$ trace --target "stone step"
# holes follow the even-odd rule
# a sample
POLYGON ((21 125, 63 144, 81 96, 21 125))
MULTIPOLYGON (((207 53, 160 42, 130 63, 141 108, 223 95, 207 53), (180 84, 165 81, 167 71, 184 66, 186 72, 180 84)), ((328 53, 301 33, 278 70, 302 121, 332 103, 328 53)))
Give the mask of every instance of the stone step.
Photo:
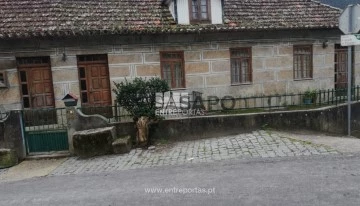
POLYGON ((116 154, 120 154, 129 153, 132 147, 132 143, 131 136, 129 135, 125 136, 124 136, 117 139, 112 143, 114 153, 116 154))

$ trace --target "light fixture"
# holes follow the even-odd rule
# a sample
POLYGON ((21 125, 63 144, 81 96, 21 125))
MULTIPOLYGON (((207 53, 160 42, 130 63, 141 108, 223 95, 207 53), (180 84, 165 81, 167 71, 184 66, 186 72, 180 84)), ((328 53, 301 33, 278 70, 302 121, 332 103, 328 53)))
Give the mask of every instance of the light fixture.
POLYGON ((62 60, 65 62, 67 58, 65 51, 62 56, 62 60))
POLYGON ((327 48, 328 46, 328 40, 324 40, 322 44, 323 49, 327 48))
POLYGON ((63 49, 62 60, 65 62, 67 59, 66 50, 65 46, 63 49))

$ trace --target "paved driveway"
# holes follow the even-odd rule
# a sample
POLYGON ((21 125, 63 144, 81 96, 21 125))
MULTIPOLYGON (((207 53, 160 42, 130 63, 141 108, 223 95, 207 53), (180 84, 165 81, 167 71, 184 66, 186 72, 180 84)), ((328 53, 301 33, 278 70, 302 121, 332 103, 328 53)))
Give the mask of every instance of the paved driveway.
POLYGON ((146 168, 167 165, 174 165, 189 164, 203 162, 211 162, 234 158, 261 158, 280 157, 336 154, 339 152, 330 147, 290 138, 288 133, 284 133, 273 131, 260 130, 251 133, 215 138, 191 141, 179 142, 174 144, 169 148, 157 150, 143 150, 139 149, 133 150, 128 154, 124 155, 115 155, 91 158, 89 159, 80 159, 76 157, 71 157, 54 170, 50 175, 59 175, 108 172, 140 168, 146 168))
POLYGON ((193 164, 205 162, 212 162, 230 159, 234 158, 238 159, 259 158, 285 157, 338 154, 350 152, 355 153, 360 152, 360 140, 354 138, 332 137, 320 134, 292 134, 285 132, 262 130, 258 130, 250 133, 206 139, 173 143, 164 147, 159 147, 154 150, 148 150, 134 149, 129 154, 104 156, 87 159, 82 159, 75 157, 71 157, 66 159, 50 160, 39 160, 25 161, 18 165, 9 169, 4 170, 0 170, 0 182, 7 181, 13 181, 48 175, 55 176, 59 175, 80 174, 98 174, 104 172, 108 172, 142 168, 156 167, 166 165, 176 165, 193 164))

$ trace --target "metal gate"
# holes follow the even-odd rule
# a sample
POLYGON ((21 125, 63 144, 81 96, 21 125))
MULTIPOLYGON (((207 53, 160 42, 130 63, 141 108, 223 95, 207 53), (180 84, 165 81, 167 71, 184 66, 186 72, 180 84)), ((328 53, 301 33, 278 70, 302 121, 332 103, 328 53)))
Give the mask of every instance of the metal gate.
POLYGON ((67 129, 66 112, 66 108, 45 108, 43 109, 35 109, 23 110, 22 114, 23 118, 23 123, 25 140, 28 154, 48 152, 57 151, 65 151, 69 150, 67 129))

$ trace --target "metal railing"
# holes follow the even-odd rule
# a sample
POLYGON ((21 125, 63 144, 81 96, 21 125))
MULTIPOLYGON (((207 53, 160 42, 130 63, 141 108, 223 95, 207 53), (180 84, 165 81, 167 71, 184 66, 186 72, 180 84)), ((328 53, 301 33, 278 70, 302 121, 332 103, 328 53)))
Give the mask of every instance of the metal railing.
MULTIPOLYGON (((325 106, 336 105, 343 103, 347 101, 347 89, 330 89, 328 90, 316 90, 315 95, 311 103, 304 101, 306 94, 306 92, 294 94, 286 94, 266 95, 241 97, 229 97, 231 96, 219 97, 218 99, 212 98, 209 99, 203 98, 201 102, 188 101, 188 108, 182 108, 183 112, 167 114, 161 114, 165 119, 180 118, 186 118, 200 115, 204 116, 220 114, 257 112, 268 112, 276 110, 284 110, 305 109, 316 108, 325 106), (189 112, 186 110, 193 110, 189 112)), ((122 122, 133 121, 131 114, 122 107, 116 104, 112 106, 96 107, 86 107, 78 108, 85 114, 91 115, 92 114, 98 114, 107 118, 109 122, 122 122)), ((352 87, 352 101, 356 101, 360 100, 360 86, 352 87)))
MULTIPOLYGON (((335 105, 343 103, 347 101, 347 89, 332 89, 330 90, 314 90, 314 96, 311 102, 305 101, 307 93, 287 94, 281 94, 262 96, 243 97, 231 98, 227 98, 219 100, 219 104, 214 104, 218 101, 214 100, 204 100, 204 104, 207 111, 221 111, 242 110, 257 109, 266 111, 267 110, 271 110, 284 109, 284 110, 301 108, 318 107, 331 105, 335 105)), ((351 96, 352 101, 358 101, 360 98, 360 86, 352 87, 351 96)))
MULTIPOLYGON (((311 100, 311 102, 305 101, 307 94, 306 92, 294 94, 287 94, 265 95, 241 97, 233 97, 229 96, 219 97, 212 97, 209 99, 204 99, 200 102, 189 101, 189 106, 184 110, 196 110, 189 112, 183 112, 173 113, 166 115, 164 115, 165 119, 178 118, 183 118, 195 116, 206 116, 220 114, 242 113, 259 112, 267 112, 277 110, 287 110, 304 109, 317 108, 325 106, 336 105, 343 103, 347 101, 347 89, 331 89, 327 90, 314 90, 314 96, 311 100)), ((360 86, 352 87, 351 96, 352 101, 359 101, 360 97, 360 86)))
POLYGON ((66 130, 67 126, 66 112, 66 108, 44 108, 40 109, 30 109, 22 110, 23 119, 25 128, 25 131, 39 131, 60 130, 66 130))

